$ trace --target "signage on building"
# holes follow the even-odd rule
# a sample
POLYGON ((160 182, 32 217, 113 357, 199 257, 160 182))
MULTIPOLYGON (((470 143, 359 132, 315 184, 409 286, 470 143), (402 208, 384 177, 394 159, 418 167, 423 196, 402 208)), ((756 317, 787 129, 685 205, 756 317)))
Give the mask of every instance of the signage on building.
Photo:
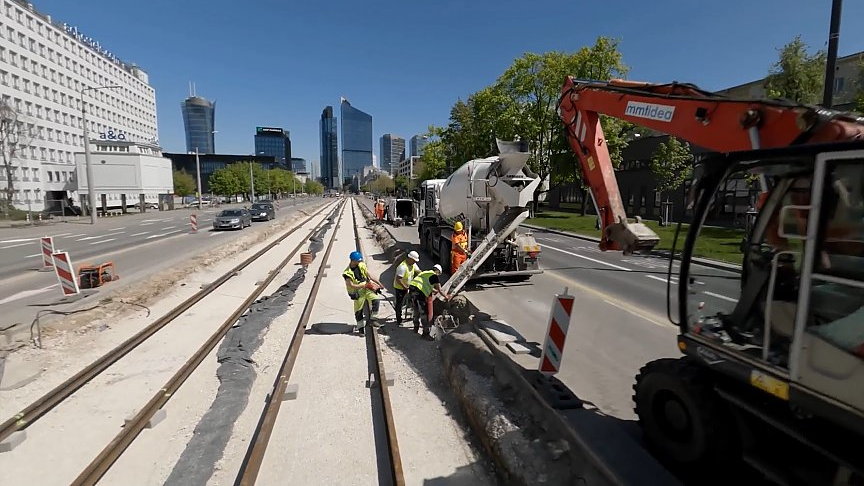
POLYGON ((108 129, 107 132, 99 132, 99 140, 109 140, 126 141, 127 137, 125 133, 117 131, 119 132, 115 133, 113 129, 108 129))
POLYGON ((64 22, 62 25, 63 30, 68 34, 87 46, 110 60, 116 64, 125 67, 125 63, 119 60, 114 54, 107 50, 102 48, 99 42, 94 39, 84 35, 80 32, 79 32, 77 27, 69 25, 64 22))
POLYGON ((284 133, 283 129, 279 128, 269 127, 256 127, 256 132, 259 133, 277 133, 282 134, 284 133))

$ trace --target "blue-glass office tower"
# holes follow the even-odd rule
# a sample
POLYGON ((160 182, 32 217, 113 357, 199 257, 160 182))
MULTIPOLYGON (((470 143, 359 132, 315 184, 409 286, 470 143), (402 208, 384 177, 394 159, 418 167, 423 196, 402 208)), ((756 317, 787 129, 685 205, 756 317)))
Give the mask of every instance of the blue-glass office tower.
POLYGON ((337 120, 333 113, 333 106, 327 106, 322 112, 320 123, 320 180, 326 189, 341 189, 341 177, 340 162, 338 156, 337 120))
POLYGON ((380 139, 380 169, 387 172, 395 177, 398 173, 400 163, 405 160, 405 139, 389 133, 383 135, 380 139))
POLYGON ((195 152, 211 154, 215 153, 215 142, 214 138, 215 122, 215 103, 197 96, 192 96, 181 102, 181 108, 184 122, 187 152, 195 152))
POLYGON ((373 166, 372 148, 373 144, 372 127, 372 116, 353 107, 346 98, 342 98, 341 105, 342 171, 342 180, 349 185, 356 178, 362 178, 364 167, 373 166))
POLYGON ((296 173, 307 173, 307 161, 303 158, 299 158, 293 157, 289 160, 291 160, 291 170, 296 173))
POLYGON ((424 151, 425 146, 427 145, 429 140, 427 136, 421 135, 416 135, 411 137, 410 142, 410 147, 409 156, 422 156, 424 151))
POLYGON ((260 155, 273 156, 281 168, 291 170, 291 149, 290 132, 277 127, 256 127, 256 133, 254 138, 255 148, 255 154, 260 155))

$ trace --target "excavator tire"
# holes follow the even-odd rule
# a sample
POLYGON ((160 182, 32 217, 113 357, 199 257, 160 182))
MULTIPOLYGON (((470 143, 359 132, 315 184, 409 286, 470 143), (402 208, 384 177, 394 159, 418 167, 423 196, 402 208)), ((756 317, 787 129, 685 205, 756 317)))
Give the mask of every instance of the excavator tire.
POLYGON ((664 462, 668 462, 685 472, 702 470, 706 467, 718 467, 741 455, 736 454, 736 424, 726 404, 715 391, 710 373, 688 358, 665 358, 653 361, 642 367, 636 378, 633 398, 640 425, 649 448, 664 462))

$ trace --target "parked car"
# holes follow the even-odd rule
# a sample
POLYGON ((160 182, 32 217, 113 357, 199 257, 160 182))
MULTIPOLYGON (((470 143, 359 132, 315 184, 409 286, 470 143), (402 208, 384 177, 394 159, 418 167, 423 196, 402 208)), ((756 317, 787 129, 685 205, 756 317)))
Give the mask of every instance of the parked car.
POLYGON ((275 208, 273 204, 262 202, 258 202, 253 204, 249 210, 251 217, 253 221, 267 221, 275 219, 275 208))
MULTIPOLYGON (((185 206, 188 208, 194 208, 198 207, 198 200, 194 200, 192 201, 185 206)), ((204 206, 210 206, 211 202, 210 200, 205 199, 201 201, 202 208, 204 206)))
MULTIPOLYGON (((158 210, 160 208, 159 207, 158 203, 154 202, 146 202, 144 205, 145 208, 150 209, 154 209, 158 210)), ((140 209, 141 205, 138 201, 132 207, 137 210, 140 209)))
POLYGON ((218 216, 214 219, 213 226, 213 230, 228 229, 242 229, 248 226, 251 226, 251 215, 249 211, 245 209, 227 209, 220 212, 218 216))

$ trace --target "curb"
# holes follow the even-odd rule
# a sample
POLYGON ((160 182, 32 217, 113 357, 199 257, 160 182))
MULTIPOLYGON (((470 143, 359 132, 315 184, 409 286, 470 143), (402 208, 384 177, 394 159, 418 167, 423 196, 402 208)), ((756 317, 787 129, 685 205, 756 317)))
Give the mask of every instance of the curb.
MULTIPOLYGON (((742 266, 716 260, 697 257, 693 257, 692 261, 700 265, 739 274, 742 272, 742 266)), ((600 243, 600 238, 578 234, 566 231, 527 224, 521 224, 520 226, 534 230, 546 232, 597 243, 600 243)), ((669 259, 669 250, 652 250, 651 254, 669 259)))

